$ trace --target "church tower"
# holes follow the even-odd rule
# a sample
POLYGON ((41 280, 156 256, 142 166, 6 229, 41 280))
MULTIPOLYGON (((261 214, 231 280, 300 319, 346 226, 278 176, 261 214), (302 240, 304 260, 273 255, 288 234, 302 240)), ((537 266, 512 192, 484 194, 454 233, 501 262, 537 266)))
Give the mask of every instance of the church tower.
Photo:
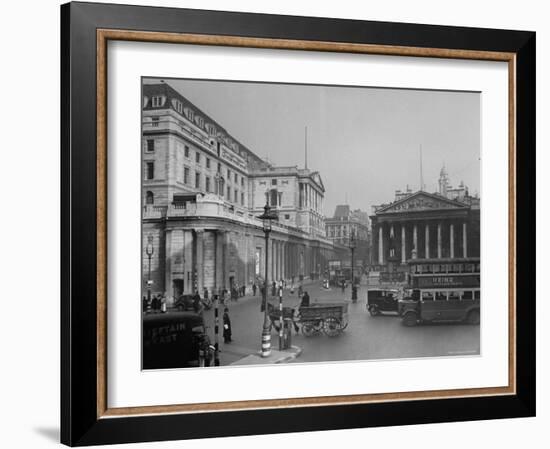
POLYGON ((448 188, 450 184, 449 182, 449 178, 445 168, 444 164, 440 171, 439 186, 439 194, 445 197, 447 197, 448 193, 448 188))

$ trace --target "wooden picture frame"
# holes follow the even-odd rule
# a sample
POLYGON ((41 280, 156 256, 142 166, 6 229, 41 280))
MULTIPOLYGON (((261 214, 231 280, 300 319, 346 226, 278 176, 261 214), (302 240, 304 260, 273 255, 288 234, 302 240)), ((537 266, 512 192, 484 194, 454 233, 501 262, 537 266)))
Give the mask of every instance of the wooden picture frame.
POLYGON ((530 32, 360 21, 86 3, 69 3, 61 7, 61 83, 62 147, 61 170, 62 211, 61 224, 61 441, 70 446, 321 430, 422 423, 534 416, 535 412, 535 132, 535 33, 530 32), (256 401, 138 407, 111 410, 107 405, 106 332, 107 309, 106 294, 107 265, 106 210, 108 192, 106 180, 107 142, 107 42, 114 40, 317 51, 498 61, 507 61, 509 69, 509 283, 509 386, 464 390, 410 392, 256 401))

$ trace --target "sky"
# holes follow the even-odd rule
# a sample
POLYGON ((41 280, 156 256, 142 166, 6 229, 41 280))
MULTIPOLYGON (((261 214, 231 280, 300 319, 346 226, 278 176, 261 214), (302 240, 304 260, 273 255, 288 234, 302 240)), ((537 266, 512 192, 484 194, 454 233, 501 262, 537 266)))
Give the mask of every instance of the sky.
POLYGON ((332 216, 336 205, 348 203, 353 209, 361 209, 371 213, 371 206, 393 201, 395 190, 410 187, 414 192, 420 188, 421 150, 424 191, 436 192, 441 168, 444 164, 454 187, 463 180, 472 194, 480 191, 480 93, 376 88, 171 79, 164 80, 220 124, 231 135, 260 157, 267 158, 275 165, 304 167, 306 126, 308 168, 319 171, 325 187, 325 216, 332 216))

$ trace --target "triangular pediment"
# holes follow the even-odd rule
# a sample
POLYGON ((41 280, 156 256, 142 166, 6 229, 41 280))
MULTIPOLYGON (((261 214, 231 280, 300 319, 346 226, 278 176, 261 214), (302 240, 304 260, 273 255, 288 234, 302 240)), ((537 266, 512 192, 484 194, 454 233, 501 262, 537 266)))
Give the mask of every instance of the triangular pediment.
POLYGON ((320 186, 323 191, 325 191, 324 185, 323 183, 320 175, 319 172, 314 172, 311 176, 311 177, 316 184, 320 186))
POLYGON ((376 214, 387 213, 396 213, 437 210, 462 209, 469 207, 467 205, 453 200, 448 199, 442 196, 421 191, 419 191, 407 197, 376 210, 376 214))

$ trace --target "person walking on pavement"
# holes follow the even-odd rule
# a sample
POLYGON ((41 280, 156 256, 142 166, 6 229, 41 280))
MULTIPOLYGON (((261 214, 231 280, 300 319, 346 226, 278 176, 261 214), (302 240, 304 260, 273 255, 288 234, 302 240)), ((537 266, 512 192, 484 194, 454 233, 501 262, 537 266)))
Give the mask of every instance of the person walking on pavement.
POLYGON ((253 283, 252 288, 253 292, 253 296, 256 296, 257 287, 255 283, 253 283))
POLYGON ((226 306, 224 309, 223 320, 223 334, 224 342, 227 343, 232 341, 232 337, 231 322, 229 315, 229 310, 226 306))

